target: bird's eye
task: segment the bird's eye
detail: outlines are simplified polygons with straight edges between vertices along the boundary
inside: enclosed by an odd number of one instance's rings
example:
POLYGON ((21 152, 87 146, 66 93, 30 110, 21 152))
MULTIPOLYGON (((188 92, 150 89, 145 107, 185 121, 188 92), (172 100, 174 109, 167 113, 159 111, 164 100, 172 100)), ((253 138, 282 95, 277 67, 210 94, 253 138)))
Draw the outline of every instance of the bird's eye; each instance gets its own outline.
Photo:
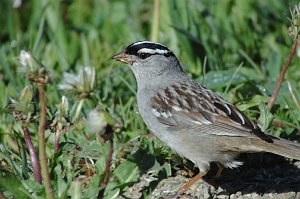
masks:
POLYGON ((145 59, 151 56, 151 54, 149 53, 142 53, 138 54, 138 57, 142 59, 145 59))

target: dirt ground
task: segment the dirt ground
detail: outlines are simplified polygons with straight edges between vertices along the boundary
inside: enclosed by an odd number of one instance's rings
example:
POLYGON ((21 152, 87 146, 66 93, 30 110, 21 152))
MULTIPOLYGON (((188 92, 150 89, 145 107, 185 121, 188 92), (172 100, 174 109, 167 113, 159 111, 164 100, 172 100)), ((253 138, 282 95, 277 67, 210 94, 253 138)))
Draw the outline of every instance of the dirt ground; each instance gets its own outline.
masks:
MULTIPOLYGON (((217 170, 216 165, 212 164, 212 168, 208 175, 204 179, 197 182, 183 195, 178 198, 185 199, 211 198, 222 199, 240 199, 261 198, 266 199, 270 198, 281 199, 291 198, 289 199, 300 198, 300 161, 296 161, 288 160, 272 154, 245 154, 240 158, 244 161, 244 165, 236 169, 225 169, 219 179, 214 179, 213 177, 217 170)), ((173 198, 179 188, 190 179, 181 175, 176 176, 161 180, 155 188, 149 197, 150 199, 169 198, 173 198)), ((142 198, 141 189, 143 180, 142 180, 130 188, 128 192, 123 195, 123 198, 142 198)))

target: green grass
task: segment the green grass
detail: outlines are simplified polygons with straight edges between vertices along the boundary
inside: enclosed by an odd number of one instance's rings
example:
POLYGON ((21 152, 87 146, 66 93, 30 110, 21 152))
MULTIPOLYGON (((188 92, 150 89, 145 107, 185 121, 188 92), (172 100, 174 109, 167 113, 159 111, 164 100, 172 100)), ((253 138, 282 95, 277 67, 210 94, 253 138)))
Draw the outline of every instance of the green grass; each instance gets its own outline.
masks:
MULTIPOLYGON (((23 73, 17 72, 20 65, 18 58, 21 50, 29 51, 46 69, 51 80, 46 86, 47 119, 46 134, 46 149, 52 188, 56 198, 96 198, 105 173, 105 160, 109 150, 109 144, 97 133, 92 132, 86 125, 87 113, 99 106, 106 115, 105 119, 114 134, 114 151, 109 181, 104 194, 105 198, 114 198, 123 193, 145 173, 152 170, 157 181, 145 189, 143 195, 147 196, 161 178, 170 176, 182 160, 155 138, 148 139, 142 136, 149 132, 138 113, 135 96, 135 81, 133 75, 125 65, 114 62, 111 57, 131 43, 140 40, 151 39, 154 5, 152 1, 110 1, 106 0, 72 1, 43 1, 37 0, 23 1, 21 7, 13 9, 11 0, 3 0, 0 9, 0 140, 0 193, 17 198, 45 198, 45 188, 34 181, 33 172, 20 121, 16 121, 12 114, 11 109, 7 108, 11 98, 18 99, 23 88, 32 83, 28 81, 23 73), (71 91, 67 92, 58 89, 58 84, 63 83, 63 72, 76 74, 84 65, 96 68, 96 83, 89 98, 84 98, 82 109, 78 108, 79 102, 78 93, 71 91), (49 126, 57 113, 57 105, 64 94, 69 99, 69 110, 65 117, 58 120, 64 125, 70 124, 72 127, 65 132, 60 141, 61 145, 59 153, 54 154, 54 134, 49 126), (77 109, 80 113, 76 121, 74 117, 77 109)), ((266 105, 273 90, 278 76, 291 48, 293 42, 288 33, 290 8, 297 4, 297 1, 260 1, 248 0, 242 1, 192 0, 188 2, 184 1, 167 0, 160 2, 160 12, 157 39, 175 52, 181 61, 186 72, 195 79, 214 90, 241 109, 251 118, 260 122, 262 127, 269 133, 295 139, 293 135, 296 129, 300 128, 300 111, 293 100, 286 81, 291 83, 296 99, 300 102, 300 80, 299 57, 295 56, 289 68, 275 105, 270 112, 266 105), (288 128, 278 128, 271 124, 275 119, 288 128)), ((33 83, 33 93, 32 104, 34 108, 33 115, 37 117, 28 125, 33 145, 38 149, 38 132, 39 104, 37 88, 33 83)))

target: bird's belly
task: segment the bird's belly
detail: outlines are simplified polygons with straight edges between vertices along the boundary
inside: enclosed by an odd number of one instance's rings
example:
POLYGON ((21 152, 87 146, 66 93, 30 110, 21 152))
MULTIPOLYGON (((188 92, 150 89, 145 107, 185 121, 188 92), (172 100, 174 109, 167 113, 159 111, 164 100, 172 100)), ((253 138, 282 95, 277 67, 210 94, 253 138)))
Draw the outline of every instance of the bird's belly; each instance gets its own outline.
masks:
POLYGON ((233 162, 234 158, 237 154, 233 153, 225 153, 221 152, 222 149, 217 140, 212 137, 206 135, 202 135, 198 132, 190 131, 185 132, 175 131, 171 132, 165 131, 155 131, 156 136, 164 142, 168 146, 179 154, 190 160, 196 164, 208 164, 211 162, 219 162, 225 165, 225 166, 229 163, 233 162))

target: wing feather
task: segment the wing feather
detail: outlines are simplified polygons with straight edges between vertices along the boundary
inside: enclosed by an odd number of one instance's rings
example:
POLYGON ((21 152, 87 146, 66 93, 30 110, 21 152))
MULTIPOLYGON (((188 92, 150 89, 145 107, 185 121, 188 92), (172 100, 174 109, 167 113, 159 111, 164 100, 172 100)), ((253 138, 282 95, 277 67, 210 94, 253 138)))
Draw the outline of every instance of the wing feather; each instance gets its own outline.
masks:
MULTIPOLYGON (((273 142, 274 137, 263 133, 258 126, 243 113, 219 96, 199 84, 195 82, 184 82, 186 83, 175 84, 166 88, 153 97, 151 99, 152 109, 160 122, 172 128, 187 128, 206 129, 213 128, 217 130, 209 130, 209 134, 214 134, 232 136, 246 136, 255 135, 268 142, 273 142)), ((201 133, 205 133, 202 129, 201 133)))

